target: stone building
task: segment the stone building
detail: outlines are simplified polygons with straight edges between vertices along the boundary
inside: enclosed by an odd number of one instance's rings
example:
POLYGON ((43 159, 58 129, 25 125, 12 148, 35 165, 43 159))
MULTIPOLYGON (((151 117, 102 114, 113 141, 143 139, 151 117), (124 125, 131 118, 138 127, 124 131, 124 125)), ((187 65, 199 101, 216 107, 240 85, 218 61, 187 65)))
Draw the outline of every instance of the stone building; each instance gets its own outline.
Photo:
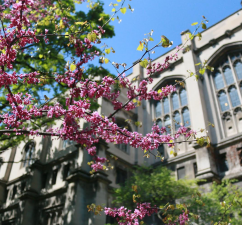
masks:
MULTIPOLYGON (((239 10, 206 30, 202 34, 202 40, 195 38, 187 43, 191 51, 179 51, 178 60, 167 69, 160 73, 153 75, 154 82, 148 87, 157 90, 164 85, 172 84, 177 80, 185 80, 185 86, 178 88, 176 92, 159 102, 155 101, 145 101, 133 112, 119 111, 116 118, 119 126, 128 126, 129 130, 140 132, 144 134, 150 131, 155 119, 158 125, 169 127, 171 132, 177 129, 181 123, 196 130, 207 129, 211 140, 211 147, 202 147, 193 142, 182 142, 176 147, 177 157, 170 155, 167 146, 161 146, 158 150, 165 158, 163 164, 173 170, 177 179, 190 178, 206 179, 207 183, 203 184, 206 189, 214 179, 235 178, 239 180, 238 185, 242 186, 241 180, 242 174, 242 38, 242 10, 239 10), (193 78, 185 79, 189 75, 187 70, 196 71, 198 63, 202 63, 208 59, 208 64, 214 68, 213 72, 207 71, 197 81, 193 78), (126 119, 134 121, 142 121, 143 127, 136 127, 133 123, 127 124, 126 119), (208 122, 213 123, 215 127, 208 126, 208 122)), ((100 142, 98 146, 98 155, 107 157, 115 168, 106 172, 100 172, 90 175, 90 168, 87 164, 91 157, 77 145, 71 141, 53 140, 47 138, 37 137, 1 153, 0 157, 5 161, 14 161, 14 163, 0 164, 0 225, 20 224, 29 225, 37 224, 50 225, 58 224, 79 225, 101 225, 106 223, 106 215, 96 216, 91 213, 87 212, 87 205, 92 203, 110 205, 111 200, 110 191, 124 181, 130 174, 130 170, 134 164, 141 165, 145 163, 151 165, 157 165, 161 164, 160 160, 151 157, 147 159, 143 157, 143 152, 130 146, 108 144, 100 142), (113 156, 117 156, 120 160, 115 161, 113 156)), ((142 78, 146 77, 146 71, 137 64, 129 76, 135 83, 139 82, 138 77, 142 78)), ((104 114, 109 114, 113 108, 106 99, 101 99, 99 111, 104 114)), ((165 57, 177 50, 173 49, 153 61, 162 63, 165 57)), ((187 32, 181 32, 182 45, 186 42, 187 32)), ((125 101, 125 94, 120 97, 125 101)))

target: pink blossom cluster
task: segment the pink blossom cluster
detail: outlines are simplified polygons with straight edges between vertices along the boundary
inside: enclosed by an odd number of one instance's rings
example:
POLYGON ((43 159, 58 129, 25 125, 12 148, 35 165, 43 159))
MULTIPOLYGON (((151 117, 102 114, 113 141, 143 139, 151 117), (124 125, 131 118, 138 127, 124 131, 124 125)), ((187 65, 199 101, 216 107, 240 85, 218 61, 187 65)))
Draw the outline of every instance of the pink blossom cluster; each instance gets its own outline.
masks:
POLYGON ((104 212, 105 212, 106 215, 116 218, 116 221, 117 219, 119 225, 139 225, 139 220, 145 219, 143 218, 146 216, 150 216, 155 213, 157 213, 158 209, 156 206, 152 207, 151 207, 150 203, 138 203, 136 208, 133 212, 122 206, 123 207, 117 208, 105 208, 104 212))

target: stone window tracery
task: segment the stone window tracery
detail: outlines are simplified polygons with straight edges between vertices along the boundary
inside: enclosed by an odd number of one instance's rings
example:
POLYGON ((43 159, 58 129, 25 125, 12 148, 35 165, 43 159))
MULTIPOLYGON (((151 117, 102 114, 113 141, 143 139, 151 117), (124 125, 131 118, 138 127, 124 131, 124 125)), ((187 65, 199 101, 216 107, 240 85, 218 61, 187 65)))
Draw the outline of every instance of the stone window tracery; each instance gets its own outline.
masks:
POLYGON ((212 75, 213 84, 215 92, 220 113, 221 113, 222 122, 224 130, 224 135, 227 137, 235 134, 242 131, 242 117, 241 112, 242 90, 242 57, 241 53, 237 52, 238 53, 227 54, 223 60, 219 60, 218 64, 214 66, 215 70, 212 75))
POLYGON ((156 124, 160 127, 158 128, 165 127, 166 127, 167 133, 173 133, 178 130, 181 125, 188 127, 191 125, 190 116, 188 105, 187 94, 185 87, 177 88, 177 89, 178 90, 160 101, 154 101, 154 117, 156 120, 156 124))

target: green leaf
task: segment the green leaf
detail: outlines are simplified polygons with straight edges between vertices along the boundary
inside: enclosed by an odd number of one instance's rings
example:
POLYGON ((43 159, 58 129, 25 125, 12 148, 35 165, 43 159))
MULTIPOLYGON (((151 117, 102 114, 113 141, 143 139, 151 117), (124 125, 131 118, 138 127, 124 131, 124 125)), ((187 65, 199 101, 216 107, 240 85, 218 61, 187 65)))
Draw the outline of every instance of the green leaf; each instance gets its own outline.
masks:
POLYGON ((159 88, 158 93, 162 93, 162 90, 160 89, 159 88))
POLYGON ((199 71, 199 72, 202 76, 205 72, 205 68, 200 68, 199 71))
POLYGON ((121 0, 117 0, 117 2, 121 2, 121 0))
POLYGON ((113 7, 112 12, 115 12, 117 10, 114 8, 113 7))
POLYGON ((110 48, 106 49, 105 48, 105 53, 108 54, 110 53, 110 48))
POLYGON ((195 22, 190 25, 193 26, 194 26, 198 24, 198 22, 195 22))
POLYGON ((144 45, 141 41, 140 44, 137 49, 138 51, 142 51, 144 47, 144 45))
POLYGON ((151 41, 155 41, 154 40, 152 37, 149 37, 150 42, 151 41))
POLYGON ((203 146, 205 141, 204 138, 197 138, 197 144, 201 146, 203 146))
POLYGON ((199 37, 199 40, 203 39, 202 38, 202 36, 200 32, 198 32, 197 37, 199 37))
POLYGON ((44 57, 43 56, 42 54, 39 54, 39 57, 40 59, 44 57))
POLYGON ((73 71, 76 69, 76 65, 72 63, 70 66, 70 70, 73 71))
POLYGON ((66 35, 65 38, 69 38, 69 33, 67 32, 64 34, 66 35))
POLYGON ((166 48, 167 47, 171 46, 172 45, 172 41, 171 43, 170 40, 166 37, 163 35, 161 37, 162 46, 166 48))
POLYGON ((199 63, 195 64, 195 66, 197 66, 201 64, 202 63, 199 63))
POLYGON ((106 65, 109 61, 109 59, 105 58, 104 62, 105 62, 106 65))
POLYGON ((127 7, 124 7, 120 9, 121 13, 125 14, 127 9, 125 8, 127 7))
POLYGON ((139 63, 143 68, 146 68, 148 65, 148 61, 149 60, 145 59, 139 63))
POLYGON ((205 23, 202 23, 202 28, 204 29, 208 28, 207 27, 205 23))
POLYGON ((95 42, 96 38, 97 38, 96 34, 92 32, 93 33, 88 33, 87 37, 89 41, 94 42, 95 42))

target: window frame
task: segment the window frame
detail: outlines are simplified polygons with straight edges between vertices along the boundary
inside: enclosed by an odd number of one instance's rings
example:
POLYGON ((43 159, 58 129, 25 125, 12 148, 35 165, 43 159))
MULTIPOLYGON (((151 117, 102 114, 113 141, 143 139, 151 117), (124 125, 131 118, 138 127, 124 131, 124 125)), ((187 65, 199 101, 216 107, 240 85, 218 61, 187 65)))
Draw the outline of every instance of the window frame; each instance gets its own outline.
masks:
POLYGON ((214 63, 214 71, 209 73, 212 86, 215 103, 218 113, 220 116, 219 120, 222 127, 222 133, 223 138, 225 138, 242 132, 239 127, 238 122, 239 122, 237 116, 238 108, 242 109, 242 76, 241 78, 237 75, 236 68, 237 63, 242 63, 242 52, 236 51, 228 51, 221 57, 216 60, 217 63, 214 63), (231 69, 231 73, 234 81, 235 82, 227 84, 224 74, 224 69, 228 67, 231 69), (224 83, 224 87, 217 89, 215 81, 215 75, 218 71, 221 75, 224 83), (227 100, 227 104, 228 104, 224 110, 222 110, 221 103, 219 97, 222 92, 224 92, 226 96, 227 100), (230 91, 234 87, 237 92, 238 97, 234 102, 230 91), (228 125, 228 115, 231 120, 230 125, 228 125), (236 101, 240 101, 240 104, 235 104, 236 101), (232 126, 233 129, 228 129, 232 126))

